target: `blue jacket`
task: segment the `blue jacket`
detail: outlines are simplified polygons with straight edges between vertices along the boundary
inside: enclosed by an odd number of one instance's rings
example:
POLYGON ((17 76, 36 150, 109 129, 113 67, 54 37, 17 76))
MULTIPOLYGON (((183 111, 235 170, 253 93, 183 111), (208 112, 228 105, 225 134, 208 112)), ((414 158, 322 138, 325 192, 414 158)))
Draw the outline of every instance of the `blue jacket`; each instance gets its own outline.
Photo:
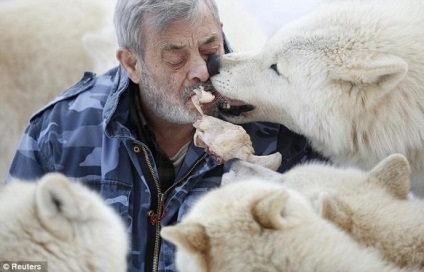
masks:
MULTIPOLYGON (((154 178, 157 174, 153 156, 147 146, 133 135, 128 127, 129 113, 129 80, 122 68, 117 67, 98 77, 87 71, 81 81, 60 95, 32 117, 21 141, 10 170, 10 176, 22 179, 35 179, 48 172, 58 171, 72 178, 76 178, 100 193, 107 203, 113 206, 126 222, 132 243, 129 264, 129 271, 175 271, 173 245, 159 239, 160 226, 174 224, 180 220, 198 197, 210 189, 220 185, 223 167, 201 149, 191 144, 173 186, 165 192, 160 192, 154 178)), ((257 155, 269 154, 279 151, 283 156, 283 163, 279 170, 283 172, 298 163, 316 157, 305 139, 282 126, 268 123, 251 123, 243 125, 251 137, 257 155)))

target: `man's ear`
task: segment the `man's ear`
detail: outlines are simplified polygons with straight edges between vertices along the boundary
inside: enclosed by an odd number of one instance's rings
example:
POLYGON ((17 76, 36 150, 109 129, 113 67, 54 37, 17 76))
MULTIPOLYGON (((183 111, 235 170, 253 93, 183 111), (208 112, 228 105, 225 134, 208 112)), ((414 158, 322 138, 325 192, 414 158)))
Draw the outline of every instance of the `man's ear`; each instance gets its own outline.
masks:
POLYGON ((137 84, 140 83, 141 79, 141 64, 138 58, 133 52, 126 48, 121 47, 117 50, 116 55, 116 57, 132 81, 137 84))

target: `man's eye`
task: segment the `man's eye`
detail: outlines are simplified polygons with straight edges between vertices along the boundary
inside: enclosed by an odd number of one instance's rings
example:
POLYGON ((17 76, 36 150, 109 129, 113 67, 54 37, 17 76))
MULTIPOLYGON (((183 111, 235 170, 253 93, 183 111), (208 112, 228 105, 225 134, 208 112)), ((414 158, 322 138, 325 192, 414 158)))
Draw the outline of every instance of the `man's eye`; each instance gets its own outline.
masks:
POLYGON ((282 75, 281 74, 278 69, 277 64, 272 64, 270 67, 271 69, 275 71, 278 75, 282 75))
POLYGON ((187 56, 183 51, 179 50, 169 50, 165 52, 164 52, 162 56, 163 62, 168 66, 173 69, 177 69, 184 65, 185 62, 187 58, 187 56))
POLYGON ((172 66, 180 66, 183 62, 184 61, 180 61, 178 62, 170 62, 168 63, 172 66))
POLYGON ((168 66, 170 66, 172 68, 177 69, 175 68, 180 68, 184 63, 184 61, 182 60, 180 61, 170 61, 166 62, 168 66))

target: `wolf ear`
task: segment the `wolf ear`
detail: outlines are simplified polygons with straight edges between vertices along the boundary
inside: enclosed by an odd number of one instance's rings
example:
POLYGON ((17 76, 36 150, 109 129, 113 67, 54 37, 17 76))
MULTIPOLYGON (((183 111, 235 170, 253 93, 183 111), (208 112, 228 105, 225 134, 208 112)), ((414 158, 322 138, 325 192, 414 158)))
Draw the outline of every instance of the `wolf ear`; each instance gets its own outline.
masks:
POLYGON ((49 173, 42 178, 37 186, 35 194, 35 203, 37 215, 44 227, 50 231, 54 235, 62 239, 70 239, 73 235, 73 230, 72 221, 78 220, 81 215, 81 204, 85 201, 78 200, 70 185, 70 181, 64 176, 58 173, 49 173))
POLYGON ((396 87, 406 74, 408 70, 408 65, 404 59, 394 55, 382 54, 371 59, 362 59, 349 65, 349 67, 344 66, 344 69, 338 70, 335 75, 336 79, 344 80, 350 82, 355 85, 370 85, 377 86, 386 91, 389 91, 396 87))
POLYGON ((285 188, 280 190, 264 196, 260 199, 253 205, 251 210, 253 219, 261 226, 268 229, 279 230, 285 228, 295 227, 301 222, 301 218, 299 217, 299 213, 294 214, 288 204, 289 197, 291 197, 289 193, 285 188))
POLYGON ((332 196, 327 193, 321 193, 319 196, 319 213, 321 217, 335 223, 343 229, 349 231, 352 226, 352 212, 350 208, 344 203, 337 198, 332 196))
POLYGON ((204 255, 208 253, 209 247, 209 238, 204 227, 197 223, 182 223, 172 226, 163 227, 160 234, 163 238, 168 241, 190 253, 204 255))
POLYGON ((369 182, 375 182, 381 186, 385 188, 394 196, 400 199, 407 199, 410 189, 410 168, 407 158, 400 154, 392 154, 383 160, 378 164, 370 171, 369 178, 369 182))

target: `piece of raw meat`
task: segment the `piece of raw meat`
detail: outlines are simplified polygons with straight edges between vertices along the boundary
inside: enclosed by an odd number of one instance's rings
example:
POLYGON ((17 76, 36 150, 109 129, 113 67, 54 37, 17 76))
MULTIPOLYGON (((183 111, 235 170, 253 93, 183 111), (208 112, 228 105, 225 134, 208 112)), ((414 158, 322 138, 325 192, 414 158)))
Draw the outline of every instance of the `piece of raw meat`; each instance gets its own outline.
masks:
POLYGON ((192 125, 196 128, 196 132, 194 136, 194 144, 199 147, 203 148, 221 164, 233 158, 237 158, 243 160, 253 163, 258 164, 273 170, 277 170, 282 160, 282 156, 279 152, 265 156, 260 156, 254 155, 254 149, 250 137, 242 127, 211 116, 204 115, 200 104, 212 102, 215 97, 210 93, 204 91, 202 87, 201 89, 195 89, 195 94, 192 98, 192 102, 201 114, 201 117, 192 125))

